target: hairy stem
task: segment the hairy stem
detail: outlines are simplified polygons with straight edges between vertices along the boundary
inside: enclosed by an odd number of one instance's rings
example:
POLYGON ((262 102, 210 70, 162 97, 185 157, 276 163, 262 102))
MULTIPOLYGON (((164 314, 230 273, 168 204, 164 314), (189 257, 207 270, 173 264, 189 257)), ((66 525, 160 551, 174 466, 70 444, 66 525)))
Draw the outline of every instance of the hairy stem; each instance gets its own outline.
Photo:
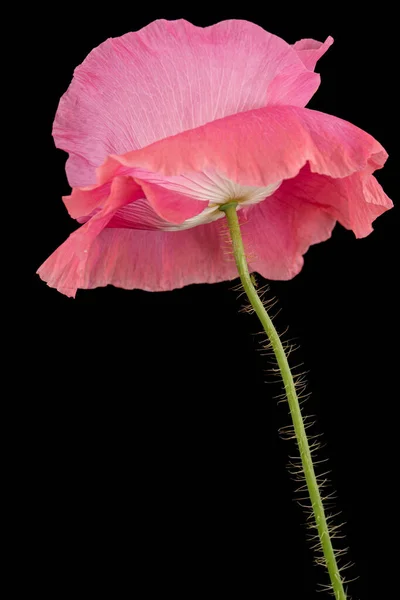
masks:
POLYGON ((221 210, 225 211, 233 246, 234 256, 242 284, 250 302, 262 325, 269 339, 277 361, 283 381, 293 423, 296 438, 300 453, 302 466, 304 473, 316 526, 332 587, 336 600, 346 600, 346 594, 344 589, 330 535, 321 495, 313 463, 312 457, 294 381, 282 343, 276 330, 253 284, 249 273, 236 208, 236 201, 222 206, 221 210))

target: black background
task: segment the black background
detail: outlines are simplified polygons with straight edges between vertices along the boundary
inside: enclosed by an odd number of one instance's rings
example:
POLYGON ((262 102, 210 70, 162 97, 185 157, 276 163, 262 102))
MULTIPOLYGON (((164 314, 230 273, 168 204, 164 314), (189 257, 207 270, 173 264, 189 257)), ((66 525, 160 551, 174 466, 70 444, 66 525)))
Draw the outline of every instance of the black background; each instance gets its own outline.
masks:
MULTIPOLYGON (((325 598, 316 594, 317 584, 326 582, 323 571, 313 565, 301 509, 295 504, 295 485, 285 467, 295 446, 280 439, 277 428, 290 424, 285 405, 276 405, 280 387, 268 370, 273 364, 259 352, 260 326, 256 318, 239 312, 242 302, 231 283, 192 286, 165 294, 107 288, 79 292, 75 301, 49 288, 33 273, 75 227, 60 198, 70 190, 64 172, 65 154, 53 147, 51 126, 60 96, 68 87, 74 67, 102 40, 140 28, 156 18, 185 18, 202 27, 227 18, 249 19, 292 43, 307 36, 321 41, 331 34, 336 42, 318 64, 323 83, 308 107, 339 116, 367 130, 384 145, 392 157, 377 178, 395 202, 396 115, 394 108, 397 55, 394 12, 382 3, 369 13, 366 6, 327 4, 297 6, 244 3, 239 9, 204 4, 194 7, 169 4, 157 10, 129 3, 103 6, 84 2, 48 8, 36 7, 24 15, 32 39, 24 79, 32 100, 28 118, 32 141, 27 177, 30 182, 30 245, 22 263, 28 278, 21 301, 28 328, 21 332, 18 360, 25 359, 15 385, 22 390, 29 380, 29 394, 21 404, 19 418, 25 428, 22 479, 26 495, 24 544, 32 566, 29 583, 46 598, 77 597, 138 598, 164 597, 325 598)), ((303 272, 290 282, 272 282, 270 294, 278 298, 276 326, 301 345, 291 361, 308 370, 310 398, 304 412, 318 415, 314 433, 323 433, 326 445, 319 458, 329 457, 332 483, 338 494, 336 504, 350 548, 348 559, 356 563, 347 576, 360 578, 349 586, 352 599, 390 599, 396 590, 391 543, 396 527, 397 366, 395 362, 398 295, 395 291, 398 267, 394 210, 376 220, 374 234, 361 241, 337 225, 331 240, 308 250, 303 272)))

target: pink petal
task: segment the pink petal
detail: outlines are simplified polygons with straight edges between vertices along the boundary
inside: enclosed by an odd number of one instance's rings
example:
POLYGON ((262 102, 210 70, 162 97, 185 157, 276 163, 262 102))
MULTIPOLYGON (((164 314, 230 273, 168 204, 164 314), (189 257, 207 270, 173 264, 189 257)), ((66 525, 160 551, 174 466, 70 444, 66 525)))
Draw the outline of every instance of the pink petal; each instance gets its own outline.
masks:
POLYGON ((317 62, 329 48, 334 42, 333 38, 329 36, 324 43, 311 39, 303 39, 296 42, 293 46, 297 53, 300 58, 306 67, 310 70, 314 70, 317 62))
POLYGON ((81 282, 83 281, 88 257, 92 255, 92 246, 96 239, 109 222, 118 209, 140 197, 142 193, 139 187, 131 178, 123 177, 116 177, 110 187, 110 192, 103 208, 84 225, 70 235, 66 242, 53 253, 37 271, 41 278, 45 280, 57 277, 60 292, 70 294, 63 289, 69 290, 68 283, 72 273, 77 287, 81 287, 81 282), (65 262, 65 253, 70 257, 67 265, 65 262))
POLYGON ((327 240, 330 236, 337 220, 346 227, 353 230, 357 237, 364 237, 372 231, 372 222, 381 214, 393 206, 374 177, 367 172, 357 173, 341 179, 332 179, 324 175, 314 174, 306 165, 296 178, 285 181, 273 196, 248 210, 248 222, 242 227, 243 235, 251 270, 256 271, 267 279, 291 279, 301 270, 304 261, 303 256, 311 245, 327 240))
MULTIPOLYGON (((150 291, 169 290, 193 283, 214 282, 236 278, 237 273, 228 244, 222 235, 227 228, 223 220, 181 231, 142 231, 119 228, 134 224, 113 223, 119 211, 109 221, 94 219, 96 227, 81 235, 86 225, 73 234, 41 267, 39 274, 49 285, 70 296, 74 296, 78 288, 88 289, 110 284, 128 289, 138 288, 150 291), (90 252, 82 254, 83 246, 90 252)), ((256 271, 268 279, 290 279, 302 269, 303 255, 311 245, 329 239, 337 219, 347 227, 354 229, 358 238, 371 232, 371 221, 392 205, 369 172, 358 173, 336 180, 314 173, 306 165, 296 178, 285 181, 273 195, 262 202, 244 209, 240 214, 244 242, 251 271, 256 271)), ((140 205, 141 199, 128 206, 140 205)))
POLYGON ((101 185, 95 185, 84 188, 74 188, 70 196, 64 196, 63 199, 65 205, 71 217, 78 219, 84 218, 92 214, 95 210, 103 205, 110 195, 112 181, 111 180, 101 185))
POLYGON ((297 178, 286 181, 277 193, 280 196, 301 198, 305 201, 312 202, 330 214, 348 229, 353 230, 357 238, 365 237, 373 231, 372 222, 379 216, 393 207, 393 203, 383 191, 380 185, 368 169, 343 178, 333 179, 326 176, 311 173, 306 166, 297 178))
POLYGON ((247 253, 250 269, 259 273, 267 279, 280 280, 287 280, 292 278, 300 272, 304 261, 303 257, 310 245, 324 241, 330 237, 336 222, 335 218, 320 208, 300 196, 283 196, 278 191, 275 195, 263 202, 254 206, 248 213, 248 223, 242 226, 243 238, 247 253))
POLYGON ((167 176, 185 175, 216 170, 231 180, 241 185, 268 186, 285 179, 293 178, 308 161, 312 171, 335 178, 347 176, 355 172, 363 170, 369 165, 372 170, 382 167, 387 157, 385 150, 372 136, 346 121, 317 111, 291 106, 271 106, 230 116, 155 143, 142 149, 119 156, 111 156, 98 171, 99 182, 103 183, 127 167, 144 169, 167 176))
POLYGON ((95 170, 109 154, 122 154, 226 116, 271 104, 285 103, 303 107, 317 90, 320 80, 319 75, 309 71, 294 48, 278 37, 247 21, 228 20, 206 28, 197 27, 184 20, 170 21, 158 20, 141 29, 118 38, 109 39, 93 50, 75 71, 72 83, 60 101, 53 128, 56 145, 71 154, 67 164, 67 173, 71 186, 85 186, 95 183, 95 170))
POLYGON ((248 221, 242 228, 243 234, 251 269, 258 272, 268 279, 290 279, 302 269, 303 257, 310 245, 324 241, 329 238, 337 220, 348 229, 352 229, 358 237, 364 237, 372 231, 372 223, 376 217, 392 207, 392 203, 384 193, 374 177, 367 172, 356 173, 345 178, 333 179, 326 176, 312 173, 307 165, 295 178, 285 181, 273 196, 246 211, 248 221))
POLYGON ((78 288, 88 289, 105 286, 109 284, 128 289, 137 288, 150 291, 161 291, 179 288, 192 283, 211 283, 235 278, 237 274, 236 267, 227 245, 222 244, 220 221, 187 230, 174 232, 154 231, 140 231, 128 229, 104 229, 93 242, 85 262, 76 254, 75 245, 76 232, 71 235, 65 243, 56 250, 38 271, 41 278, 54 288, 70 297, 74 297, 78 288))

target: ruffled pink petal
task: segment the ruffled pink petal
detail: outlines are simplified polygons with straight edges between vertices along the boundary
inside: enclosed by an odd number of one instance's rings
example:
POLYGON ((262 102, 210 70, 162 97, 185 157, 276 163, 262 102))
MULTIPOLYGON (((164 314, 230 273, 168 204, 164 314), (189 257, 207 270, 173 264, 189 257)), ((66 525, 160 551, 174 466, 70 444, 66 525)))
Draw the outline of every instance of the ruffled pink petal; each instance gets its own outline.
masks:
POLYGON ((285 181, 277 191, 263 202, 245 211, 248 221, 242 228, 244 240, 251 269, 258 272, 268 279, 290 279, 300 271, 304 262, 303 257, 310 245, 324 241, 329 238, 337 220, 348 229, 352 229, 358 237, 364 237, 372 231, 372 223, 376 217, 392 207, 392 203, 374 178, 368 171, 354 174, 344 178, 334 179, 311 172, 307 165, 295 178, 285 181))
POLYGON ((249 21, 228 20, 206 28, 197 27, 184 20, 170 21, 158 20, 141 29, 118 38, 109 39, 93 50, 75 71, 72 83, 60 101, 53 128, 56 145, 71 154, 67 164, 67 174, 72 187, 81 187, 96 183, 95 170, 109 154, 122 154, 226 116, 271 104, 284 103, 303 107, 317 90, 321 78, 306 67, 294 47, 249 21))
POLYGON ((300 58, 306 67, 310 70, 314 70, 315 66, 318 61, 325 53, 334 42, 333 38, 330 35, 323 43, 312 39, 303 39, 296 42, 293 46, 297 53, 300 58))
MULTIPOLYGON (((87 217, 93 213, 96 209, 101 208, 108 198, 110 194, 112 181, 111 180, 101 185, 95 185, 84 188, 74 188, 70 196, 64 196, 63 200, 70 216, 78 220, 87 217)), ((139 187, 137 184, 137 190, 139 187)))
POLYGON ((307 165, 295 179, 286 181, 277 192, 277 196, 289 198, 294 196, 298 199, 313 203, 337 219, 344 227, 353 231, 357 238, 365 237, 373 231, 372 223, 379 216, 394 206, 368 168, 347 177, 336 179, 321 175, 311 173, 307 165))
POLYGON ((237 275, 235 263, 221 237, 221 225, 219 221, 187 230, 173 232, 155 231, 140 231, 128 229, 107 228, 100 233, 93 242, 85 262, 76 254, 74 234, 50 256, 38 272, 41 278, 54 288, 70 297, 74 297, 78 288, 87 289, 105 286, 109 284, 127 289, 141 289, 149 291, 164 291, 182 287, 192 283, 212 283, 220 281, 234 279, 237 275))
POLYGON ((92 246, 99 235, 108 224, 116 212, 125 205, 133 202, 141 197, 142 191, 132 178, 117 176, 112 182, 109 195, 102 209, 86 223, 73 233, 69 237, 42 265, 37 272, 41 278, 45 280, 56 278, 58 282, 58 290, 69 295, 69 282, 72 273, 78 289, 84 280, 86 265, 89 256, 92 256, 92 246), (66 264, 65 258, 66 254, 69 258, 66 264))
POLYGON ((300 196, 284 196, 278 193, 261 203, 254 206, 248 213, 248 222, 242 226, 242 233, 250 269, 259 273, 265 278, 275 280, 287 280, 292 278, 300 272, 304 262, 303 256, 311 245, 329 239, 336 222, 335 218, 325 211, 300 196))
POLYGON ((381 145, 371 136, 357 127, 341 119, 317 111, 291 106, 272 106, 230 116, 155 143, 142 149, 119 156, 111 156, 98 171, 99 182, 103 183, 126 168, 141 168, 166 176, 189 175, 193 173, 217 170, 233 181, 241 185, 268 186, 297 175, 301 168, 308 162, 312 171, 335 178, 345 177, 355 172, 363 170, 368 166, 372 170, 382 167, 388 155, 381 145))
MULTIPOLYGON (((41 267, 39 274, 49 285, 70 296, 74 296, 78 288, 88 289, 110 284, 128 289, 138 288, 150 291, 169 290, 193 283, 214 282, 236 278, 237 273, 229 248, 222 235, 227 226, 219 221, 182 231, 142 231, 120 228, 135 226, 132 221, 125 223, 118 218, 118 209, 109 221, 106 217, 92 219, 96 225, 82 236, 85 226, 73 234, 41 267), (82 251, 83 247, 90 250, 85 255, 82 251)), ((244 243, 251 271, 256 271, 268 279, 290 279, 302 269, 303 256, 311 244, 321 242, 329 238, 337 219, 345 226, 353 229, 359 238, 371 232, 371 222, 392 205, 372 175, 365 172, 334 180, 326 176, 312 173, 306 165, 295 178, 285 181, 273 195, 262 202, 244 209, 240 213, 244 243)), ((142 200, 137 200, 128 207, 140 206, 142 200)), ((144 226, 142 218, 139 227, 144 226)))

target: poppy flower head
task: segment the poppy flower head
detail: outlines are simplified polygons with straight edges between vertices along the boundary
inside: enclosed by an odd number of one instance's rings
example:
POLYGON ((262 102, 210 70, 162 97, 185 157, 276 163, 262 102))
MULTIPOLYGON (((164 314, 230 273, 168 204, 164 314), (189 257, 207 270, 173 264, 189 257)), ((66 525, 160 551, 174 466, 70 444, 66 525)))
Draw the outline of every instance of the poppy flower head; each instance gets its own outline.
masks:
POLYGON ((204 29, 183 21, 158 20, 137 32, 108 40, 95 49, 75 71, 73 81, 61 99, 54 122, 53 134, 57 146, 68 152, 67 175, 73 191, 64 201, 71 216, 83 224, 37 271, 49 285, 72 297, 78 288, 90 288, 112 284, 130 289, 167 290, 193 283, 232 279, 237 276, 234 265, 225 254, 220 233, 224 215, 220 205, 235 200, 244 218, 243 235, 251 269, 270 279, 289 279, 301 270, 303 255, 311 244, 328 239, 337 220, 360 237, 372 232, 371 222, 392 205, 371 173, 385 163, 387 153, 373 137, 341 119, 303 108, 320 85, 320 76, 314 72, 315 65, 333 41, 301 40, 292 46, 254 24, 238 20, 225 21, 204 29))

